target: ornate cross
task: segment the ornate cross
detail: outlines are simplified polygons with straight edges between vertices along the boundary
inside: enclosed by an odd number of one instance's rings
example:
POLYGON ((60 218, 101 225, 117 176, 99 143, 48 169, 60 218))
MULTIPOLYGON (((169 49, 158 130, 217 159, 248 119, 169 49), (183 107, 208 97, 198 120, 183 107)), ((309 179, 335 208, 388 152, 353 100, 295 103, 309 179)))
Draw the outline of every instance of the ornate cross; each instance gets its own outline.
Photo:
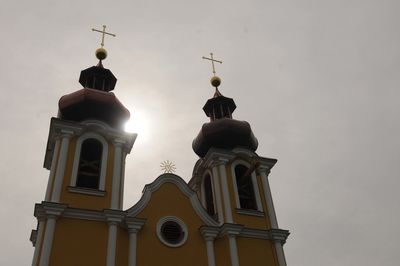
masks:
POLYGON ((92 28, 92 31, 96 31, 97 32, 102 33, 102 36, 101 47, 105 46, 104 45, 104 38, 106 34, 109 35, 114 36, 112 37, 116 37, 116 35, 105 31, 106 27, 106 25, 103 25, 103 30, 101 30, 103 31, 92 28))
POLYGON ((213 71, 214 77, 216 73, 214 63, 215 62, 222 64, 222 61, 216 60, 213 58, 213 53, 210 53, 210 57, 212 58, 208 58, 203 56, 202 58, 208 60, 210 60, 212 64, 213 71))

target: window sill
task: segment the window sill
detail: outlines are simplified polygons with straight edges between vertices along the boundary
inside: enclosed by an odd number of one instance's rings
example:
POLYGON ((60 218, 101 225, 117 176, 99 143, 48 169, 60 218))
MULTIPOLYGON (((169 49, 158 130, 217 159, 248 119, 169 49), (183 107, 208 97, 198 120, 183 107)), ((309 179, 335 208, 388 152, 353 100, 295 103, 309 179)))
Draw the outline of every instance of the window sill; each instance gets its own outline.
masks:
POLYGON ((245 209, 240 209, 236 208, 236 212, 239 214, 254 216, 260 217, 264 217, 264 212, 258 211, 259 210, 245 209))
POLYGON ((104 197, 106 195, 106 191, 94 189, 78 187, 67 186, 69 187, 67 188, 69 192, 83 194, 94 196, 104 197))

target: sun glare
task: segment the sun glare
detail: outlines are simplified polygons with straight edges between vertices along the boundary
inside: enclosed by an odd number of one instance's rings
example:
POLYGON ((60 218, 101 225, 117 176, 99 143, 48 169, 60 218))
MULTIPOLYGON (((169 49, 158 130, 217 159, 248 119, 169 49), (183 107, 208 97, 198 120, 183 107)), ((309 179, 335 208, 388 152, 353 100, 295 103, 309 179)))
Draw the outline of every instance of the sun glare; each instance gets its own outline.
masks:
POLYGON ((138 135, 138 141, 145 141, 148 139, 150 131, 150 121, 148 117, 148 116, 143 113, 139 112, 136 112, 132 114, 130 118, 126 123, 124 128, 126 132, 135 133, 139 134, 138 135))

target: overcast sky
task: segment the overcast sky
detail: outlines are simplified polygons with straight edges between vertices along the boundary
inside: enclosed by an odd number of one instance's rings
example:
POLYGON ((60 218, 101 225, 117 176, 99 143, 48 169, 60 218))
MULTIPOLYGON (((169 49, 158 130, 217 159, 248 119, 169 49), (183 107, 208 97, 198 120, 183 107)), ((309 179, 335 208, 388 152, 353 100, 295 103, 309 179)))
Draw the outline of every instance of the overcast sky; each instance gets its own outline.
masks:
POLYGON ((139 136, 127 160, 124 207, 128 208, 138 200, 144 185, 153 181, 161 172, 159 165, 163 160, 171 160, 177 165, 177 174, 188 181, 197 158, 191 148, 191 142, 207 119, 201 108, 214 91, 208 82, 212 74, 210 64, 200 58, 212 52, 224 63, 217 66, 218 75, 222 78, 221 93, 235 99, 237 106, 234 118, 249 121, 259 142, 258 155, 279 159, 270 176, 272 191, 280 227, 292 231, 284 247, 288 265, 301 266, 342 265, 398 265, 400 260, 399 240, 400 228, 399 164, 400 160, 400 1, 371 0, 213 1, 144 0, 140 1, 14 1, 0 0, 1 49, 0 146, 0 218, 0 265, 29 265, 33 254, 29 236, 36 223, 33 213, 34 204, 43 200, 49 172, 42 168, 50 118, 57 115, 58 101, 61 96, 80 89, 78 79, 80 71, 97 63, 93 53, 100 43, 100 36, 89 29, 106 24, 109 31, 117 34, 117 38, 106 38, 105 46, 110 55, 103 64, 112 70, 118 80, 115 93, 131 112, 139 136))

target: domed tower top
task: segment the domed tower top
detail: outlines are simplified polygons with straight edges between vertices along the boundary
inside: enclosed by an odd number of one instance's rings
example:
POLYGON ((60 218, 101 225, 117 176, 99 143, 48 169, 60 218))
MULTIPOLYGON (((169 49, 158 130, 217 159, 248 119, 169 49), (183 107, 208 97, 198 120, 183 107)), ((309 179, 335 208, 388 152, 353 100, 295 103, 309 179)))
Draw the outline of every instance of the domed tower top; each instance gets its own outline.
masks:
POLYGON ((214 75, 211 79, 211 85, 215 87, 215 92, 212 98, 208 99, 203 109, 206 114, 210 119, 210 122, 203 124, 203 125, 198 135, 194 140, 192 146, 195 153, 203 158, 211 147, 226 149, 232 149, 236 147, 244 147, 254 151, 258 148, 258 142, 254 135, 248 122, 244 121, 239 121, 232 118, 232 114, 236 108, 236 105, 233 99, 223 96, 217 87, 221 84, 221 79, 215 75, 215 69, 214 62, 222 63, 222 62, 214 59, 212 53, 210 53, 211 58, 203 57, 203 59, 211 60, 214 75))
POLYGON ((84 88, 78 91, 62 96, 59 101, 59 112, 58 117, 64 119, 73 121, 98 120, 106 123, 115 128, 122 128, 130 116, 129 112, 116 97, 111 91, 114 90, 117 79, 109 69, 104 68, 102 62, 107 56, 107 52, 104 48, 104 39, 105 35, 109 35, 115 37, 116 35, 105 31, 106 26, 103 24, 103 31, 92 29, 94 31, 102 33, 101 47, 97 49, 95 53, 96 57, 99 61, 97 65, 93 66, 81 71, 79 79, 79 82, 84 88))

